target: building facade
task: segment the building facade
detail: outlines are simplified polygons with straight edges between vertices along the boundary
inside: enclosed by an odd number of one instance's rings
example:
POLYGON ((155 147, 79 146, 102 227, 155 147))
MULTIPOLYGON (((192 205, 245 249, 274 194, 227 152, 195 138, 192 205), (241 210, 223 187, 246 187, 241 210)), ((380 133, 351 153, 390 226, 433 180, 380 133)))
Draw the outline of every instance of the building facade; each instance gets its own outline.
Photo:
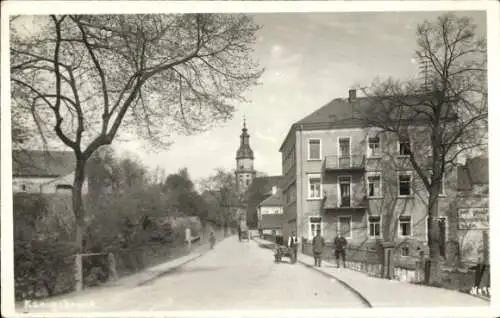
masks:
MULTIPOLYGON (((408 140, 401 141, 393 136, 366 125, 354 116, 353 108, 361 109, 369 106, 370 101, 366 98, 356 98, 355 91, 349 91, 349 99, 336 99, 301 120, 293 125, 281 146, 283 174, 284 235, 288 237, 294 230, 301 239, 305 251, 318 229, 330 244, 339 232, 349 242, 348 257, 354 260, 359 253, 361 259, 365 259, 368 250, 377 255, 380 242, 388 241, 396 243, 396 253, 403 258, 415 258, 422 252, 427 252, 427 193, 422 181, 413 169, 409 159, 407 148, 425 150, 430 145, 423 145, 429 136, 418 126, 411 127, 408 140)), ((441 254, 446 258, 447 242, 456 239, 456 232, 449 219, 456 215, 455 197, 457 193, 449 187, 456 182, 456 173, 452 170, 447 172, 442 185, 439 200, 439 221, 441 254)), ((424 166, 429 156, 423 150, 419 158, 424 166)))
POLYGON ((277 186, 273 186, 271 192, 266 199, 262 201, 259 205, 257 210, 258 220, 258 228, 261 234, 266 235, 283 235, 283 216, 282 197, 281 190, 278 189, 277 186))
POLYGON ((458 242, 462 262, 479 263, 484 261, 489 262, 489 185, 488 158, 484 157, 469 158, 464 165, 458 167, 458 196, 457 200, 458 210, 458 220, 457 224, 458 230, 458 242))
MULTIPOLYGON (((13 182, 12 186, 15 193, 71 194, 71 191, 74 179, 75 160, 73 152, 61 151, 44 151, 27 150, 23 151, 13 151, 13 182)), ((88 185, 86 179, 82 189, 83 194, 88 193, 88 185)))

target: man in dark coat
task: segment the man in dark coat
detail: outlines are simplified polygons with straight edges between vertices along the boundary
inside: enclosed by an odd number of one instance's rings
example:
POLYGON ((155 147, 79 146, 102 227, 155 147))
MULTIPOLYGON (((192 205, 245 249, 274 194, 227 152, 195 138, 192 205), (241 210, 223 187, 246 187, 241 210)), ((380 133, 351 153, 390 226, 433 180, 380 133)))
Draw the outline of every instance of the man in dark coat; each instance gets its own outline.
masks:
POLYGON ((313 239, 312 243, 313 253, 315 264, 315 266, 321 267, 321 259, 322 255, 325 245, 325 241, 323 237, 321 235, 320 231, 317 231, 316 235, 313 239))
POLYGON ((295 232, 294 233, 293 231, 291 236, 289 236, 287 245, 291 250, 292 255, 291 256, 291 262, 294 263, 296 262, 297 258, 297 247, 298 241, 295 232))
POLYGON ((345 251, 347 244, 346 238, 339 233, 338 232, 337 236, 334 241, 335 255, 337 266, 338 269, 339 267, 339 258, 342 257, 343 265, 344 269, 345 267, 345 261, 346 253, 345 251))

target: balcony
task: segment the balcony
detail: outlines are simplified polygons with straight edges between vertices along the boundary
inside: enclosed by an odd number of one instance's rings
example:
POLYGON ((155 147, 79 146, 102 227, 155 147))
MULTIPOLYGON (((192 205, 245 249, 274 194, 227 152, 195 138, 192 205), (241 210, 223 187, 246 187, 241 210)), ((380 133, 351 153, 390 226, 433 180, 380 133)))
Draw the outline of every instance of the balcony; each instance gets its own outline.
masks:
POLYGON ((348 193, 341 196, 340 191, 336 186, 332 184, 328 188, 325 184, 324 198, 322 204, 323 210, 334 211, 351 211, 363 210, 367 208, 368 204, 366 196, 365 189, 363 184, 353 184, 351 193, 348 193))
POLYGON ((333 156, 326 156, 324 162, 324 170, 327 171, 365 171, 365 155, 356 155, 354 156, 347 157, 333 156))

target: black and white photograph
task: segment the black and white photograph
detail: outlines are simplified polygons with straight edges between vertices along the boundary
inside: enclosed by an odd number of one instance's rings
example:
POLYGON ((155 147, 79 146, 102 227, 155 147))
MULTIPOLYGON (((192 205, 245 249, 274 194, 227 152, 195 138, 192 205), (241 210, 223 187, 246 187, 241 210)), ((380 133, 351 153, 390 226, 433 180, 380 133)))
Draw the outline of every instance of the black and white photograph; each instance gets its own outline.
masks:
POLYGON ((350 317, 374 315, 377 310, 399 310, 397 316, 415 316, 492 317, 499 314, 492 300, 495 239, 490 198, 490 155, 495 162, 488 104, 498 104, 498 92, 487 93, 498 81, 499 4, 493 1, 366 1, 327 2, 265 1, 192 1, 108 1, 55 2, 7 1, 2 4, 1 210, 2 311, 6 317, 158 316, 245 317, 302 317, 313 313, 333 318, 346 310, 350 317))

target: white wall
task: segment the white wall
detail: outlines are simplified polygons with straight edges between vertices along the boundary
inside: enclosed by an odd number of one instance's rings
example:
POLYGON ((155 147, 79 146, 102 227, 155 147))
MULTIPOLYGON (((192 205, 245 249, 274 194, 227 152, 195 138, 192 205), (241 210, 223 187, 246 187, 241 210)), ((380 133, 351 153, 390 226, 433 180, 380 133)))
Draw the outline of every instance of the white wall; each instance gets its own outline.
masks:
POLYGON ((55 178, 28 177, 13 177, 13 183, 12 185, 14 193, 21 192, 33 193, 37 193, 41 192, 41 185, 55 180, 55 178))
MULTIPOLYGON (((62 190, 57 188, 58 185, 67 185, 72 186, 74 178, 74 173, 73 173, 57 178, 30 177, 13 177, 13 192, 16 193, 20 192, 35 193, 45 193, 47 194, 59 192, 66 192, 71 193, 71 190, 67 189, 62 190)), ((88 193, 88 187, 87 180, 85 180, 82 190, 83 195, 88 193)))

